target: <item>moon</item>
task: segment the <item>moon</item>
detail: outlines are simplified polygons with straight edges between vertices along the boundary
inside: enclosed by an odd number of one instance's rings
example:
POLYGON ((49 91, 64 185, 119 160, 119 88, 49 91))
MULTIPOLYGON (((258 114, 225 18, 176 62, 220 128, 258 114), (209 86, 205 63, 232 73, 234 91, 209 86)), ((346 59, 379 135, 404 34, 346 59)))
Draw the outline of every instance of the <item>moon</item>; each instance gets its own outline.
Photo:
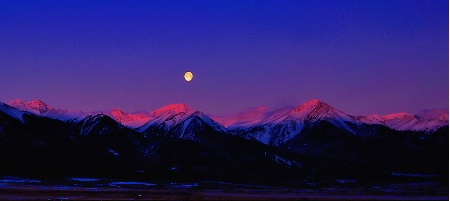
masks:
POLYGON ((185 80, 189 82, 190 81, 193 79, 193 76, 192 72, 188 71, 186 72, 185 72, 184 76, 185 80))

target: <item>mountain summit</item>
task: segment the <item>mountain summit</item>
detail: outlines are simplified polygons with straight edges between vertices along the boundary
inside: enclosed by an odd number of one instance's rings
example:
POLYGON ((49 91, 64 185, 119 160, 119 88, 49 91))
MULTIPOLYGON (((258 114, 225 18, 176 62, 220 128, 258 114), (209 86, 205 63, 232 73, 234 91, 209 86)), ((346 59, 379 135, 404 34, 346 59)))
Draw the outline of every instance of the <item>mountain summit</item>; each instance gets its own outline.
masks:
POLYGON ((300 105, 290 112, 289 116, 296 119, 303 120, 308 120, 310 121, 322 119, 332 120, 347 121, 354 121, 353 117, 343 112, 338 110, 323 102, 317 99, 313 99, 313 100, 307 102, 300 105))
POLYGON ((44 102, 40 100, 36 100, 29 102, 25 102, 21 100, 13 100, 8 103, 8 105, 9 105, 23 111, 26 111, 31 112, 35 114, 41 115, 53 109, 53 108, 44 102))

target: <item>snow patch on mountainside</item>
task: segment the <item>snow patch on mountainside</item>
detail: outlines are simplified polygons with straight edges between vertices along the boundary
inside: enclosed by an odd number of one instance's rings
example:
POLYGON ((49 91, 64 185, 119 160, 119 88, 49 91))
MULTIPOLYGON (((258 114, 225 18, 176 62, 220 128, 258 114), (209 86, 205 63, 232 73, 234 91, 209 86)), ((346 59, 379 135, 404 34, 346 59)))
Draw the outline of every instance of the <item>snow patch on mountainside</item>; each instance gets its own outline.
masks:
POLYGON ((280 146, 290 140, 298 134, 303 129, 304 125, 303 123, 290 120, 286 120, 278 123, 268 123, 258 126, 253 127, 249 129, 244 137, 251 139, 255 139, 265 144, 276 146, 280 146))
POLYGON ((0 103, 0 111, 4 112, 5 113, 11 117, 19 120, 19 121, 23 122, 23 117, 22 119, 23 113, 23 112, 19 110, 8 105, 1 102, 0 103))

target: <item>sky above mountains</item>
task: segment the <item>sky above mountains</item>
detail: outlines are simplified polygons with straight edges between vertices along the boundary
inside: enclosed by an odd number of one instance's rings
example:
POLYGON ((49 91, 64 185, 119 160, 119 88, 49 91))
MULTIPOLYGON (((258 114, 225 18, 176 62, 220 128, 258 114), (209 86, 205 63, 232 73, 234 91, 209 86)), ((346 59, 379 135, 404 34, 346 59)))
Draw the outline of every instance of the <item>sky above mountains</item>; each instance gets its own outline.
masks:
POLYGON ((289 105, 294 106, 312 99, 317 98, 349 113, 357 115, 384 114, 399 112, 417 113, 421 109, 448 108, 449 96, 448 29, 448 1, 323 1, 319 0, 309 1, 169 1, 7 1, 0 1, 0 101, 5 102, 15 99, 28 101, 40 99, 55 107, 89 111, 119 108, 127 112, 142 110, 150 111, 171 103, 184 103, 205 113, 218 115, 235 113, 245 108, 264 105, 271 109, 289 105), (193 71, 194 79, 189 83, 183 80, 184 71, 193 71))

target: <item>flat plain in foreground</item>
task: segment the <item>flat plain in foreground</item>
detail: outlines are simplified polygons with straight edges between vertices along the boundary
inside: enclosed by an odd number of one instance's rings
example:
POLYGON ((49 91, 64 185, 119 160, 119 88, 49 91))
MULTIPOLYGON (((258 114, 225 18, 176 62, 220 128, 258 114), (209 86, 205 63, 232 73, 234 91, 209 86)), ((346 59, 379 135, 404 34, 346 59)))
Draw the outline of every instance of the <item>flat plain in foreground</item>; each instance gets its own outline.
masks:
POLYGON ((448 200, 448 188, 435 189, 432 193, 406 192, 399 189, 376 188, 370 189, 349 189, 345 188, 339 189, 332 188, 318 189, 273 189, 269 188, 261 189, 233 188, 235 189, 214 189, 182 188, 162 189, 150 187, 149 188, 139 187, 90 187, 34 185, 12 184, 2 184, 0 187, 0 200, 448 200))

